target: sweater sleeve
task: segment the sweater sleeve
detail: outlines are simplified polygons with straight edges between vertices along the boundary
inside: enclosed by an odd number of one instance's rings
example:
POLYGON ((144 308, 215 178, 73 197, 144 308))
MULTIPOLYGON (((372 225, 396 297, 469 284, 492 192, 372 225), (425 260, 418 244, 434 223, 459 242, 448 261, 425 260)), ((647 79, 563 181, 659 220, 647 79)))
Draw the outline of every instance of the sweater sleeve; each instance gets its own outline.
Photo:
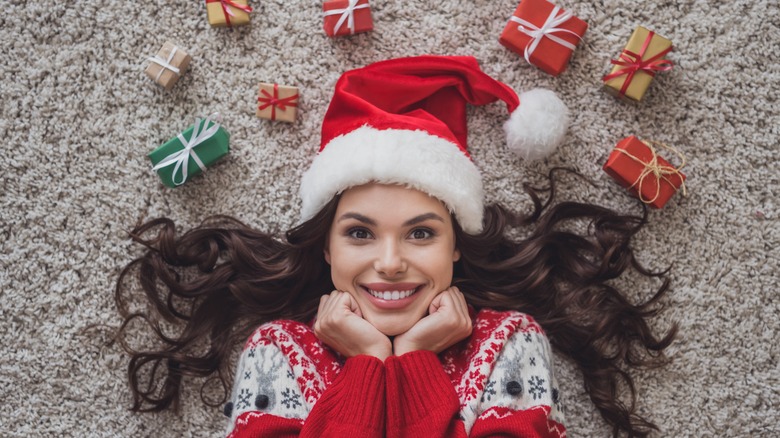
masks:
POLYGON ((243 351, 239 360, 234 381, 234 386, 230 400, 225 406, 225 414, 230 417, 228 432, 229 436, 261 436, 247 432, 257 423, 272 423, 271 430, 279 431, 278 436, 297 436, 303 421, 309 414, 309 408, 295 379, 292 370, 280 349, 277 345, 271 343, 251 346, 243 351))
POLYGON ((425 350, 419 350, 399 356, 391 356, 385 360, 387 393, 387 438, 413 437, 442 438, 461 437, 466 436, 462 421, 458 421, 459 401, 454 389, 437 356, 432 352, 425 350))
POLYGON ((424 436, 428 438, 443 437, 564 437, 566 433, 563 424, 557 385, 553 373, 549 344, 543 333, 525 327, 514 333, 504 346, 490 374, 478 386, 481 392, 475 404, 467 403, 462 406, 454 387, 438 357, 430 351, 416 351, 397 357, 391 357, 386 360, 387 396, 387 437, 424 436), (464 421, 467 416, 475 420, 464 421))
POLYGON ((232 438, 247 437, 321 437, 354 436, 379 437, 383 435, 385 402, 384 397, 384 366, 378 359, 366 356, 358 356, 348 359, 339 374, 312 407, 308 407, 293 373, 285 357, 275 344, 257 346, 244 352, 241 356, 231 401, 232 407, 228 436, 232 438))
POLYGON ((477 410, 477 418, 470 430, 470 437, 500 436, 525 437, 551 437, 558 438, 566 436, 559 390, 554 371, 551 350, 547 336, 540 330, 524 327, 515 332, 504 346, 485 384, 477 410))

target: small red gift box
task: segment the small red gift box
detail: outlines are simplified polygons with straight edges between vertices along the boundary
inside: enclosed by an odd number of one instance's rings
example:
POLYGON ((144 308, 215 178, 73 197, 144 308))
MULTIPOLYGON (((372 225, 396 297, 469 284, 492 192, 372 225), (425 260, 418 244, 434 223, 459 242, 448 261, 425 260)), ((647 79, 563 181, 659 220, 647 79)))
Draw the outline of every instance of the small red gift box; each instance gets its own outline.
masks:
POLYGON ((529 63, 554 76, 558 75, 565 70, 576 46, 587 30, 588 24, 572 14, 545 0, 522 0, 502 32, 499 40, 502 45, 525 58, 529 63))
POLYGON ((323 9, 325 13, 324 22, 324 29, 327 35, 331 37, 356 34, 373 30, 373 22, 371 16, 370 7, 367 0, 326 0, 323 4, 323 9))
POLYGON ((622 140, 618 143, 602 169, 643 202, 655 208, 662 208, 680 187, 686 192, 684 182, 686 177, 680 171, 684 165, 684 157, 675 150, 665 145, 643 141, 634 136, 631 136, 622 140), (668 149, 679 155, 683 162, 679 167, 674 167, 661 157, 657 155, 654 145, 659 145, 668 149))

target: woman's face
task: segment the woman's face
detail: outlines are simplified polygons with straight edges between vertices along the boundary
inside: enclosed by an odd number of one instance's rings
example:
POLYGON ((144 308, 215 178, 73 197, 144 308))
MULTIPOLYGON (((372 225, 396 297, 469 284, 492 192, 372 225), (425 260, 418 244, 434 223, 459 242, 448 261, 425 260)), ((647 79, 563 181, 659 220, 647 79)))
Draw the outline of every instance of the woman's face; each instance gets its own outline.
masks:
POLYGON ((450 286, 453 274, 453 263, 459 259, 461 253, 456 249, 453 225, 449 212, 442 202, 419 191, 396 185, 368 184, 347 190, 341 196, 325 249, 325 259, 330 264, 332 280, 337 290, 347 292, 356 300, 364 318, 385 335, 394 336, 405 332, 426 315, 430 304, 435 296, 450 286))

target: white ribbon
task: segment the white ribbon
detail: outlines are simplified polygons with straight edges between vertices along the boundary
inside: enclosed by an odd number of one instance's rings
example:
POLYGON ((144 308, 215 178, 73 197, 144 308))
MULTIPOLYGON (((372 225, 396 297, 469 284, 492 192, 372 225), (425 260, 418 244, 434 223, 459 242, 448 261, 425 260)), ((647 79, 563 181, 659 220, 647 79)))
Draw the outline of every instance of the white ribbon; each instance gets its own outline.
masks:
POLYGON ((546 37, 555 42, 574 51, 576 46, 565 40, 553 35, 553 33, 560 32, 570 33, 580 39, 582 38, 574 32, 567 29, 557 27, 570 19, 574 16, 572 12, 568 11, 563 12, 560 16, 556 16, 561 8, 555 5, 542 27, 537 27, 536 25, 516 16, 512 16, 509 20, 519 24, 518 31, 530 36, 532 38, 526 46, 524 52, 524 56, 527 62, 531 64, 530 57, 533 53, 542 39, 546 37))
POLYGON ((150 61, 158 64, 162 67, 159 71, 154 81, 159 81, 160 78, 165 69, 171 70, 175 74, 178 76, 180 75, 180 70, 176 67, 169 63, 172 61, 177 50, 177 46, 174 46, 166 60, 162 58, 157 54, 153 57, 148 58, 150 61))
POLYGON ((197 117, 190 139, 186 140, 181 132, 177 137, 184 147, 183 149, 169 155, 153 167, 154 171, 171 165, 175 165, 172 174, 172 182, 178 186, 187 181, 189 156, 190 155, 203 172, 207 168, 193 149, 204 141, 213 136, 218 130, 220 126, 218 122, 219 114, 215 113, 206 118, 205 121, 197 117), (176 182, 176 173, 181 169, 182 177, 180 182, 176 182), (207 127, 212 120, 212 117, 217 119, 211 127, 207 127))
POLYGON ((325 11, 325 16, 328 16, 341 14, 340 18, 334 27, 333 33, 336 34, 346 20, 351 35, 355 33, 354 10, 359 9, 368 8, 371 6, 367 3, 358 6, 357 4, 360 0, 348 0, 348 6, 343 9, 336 9, 325 11))

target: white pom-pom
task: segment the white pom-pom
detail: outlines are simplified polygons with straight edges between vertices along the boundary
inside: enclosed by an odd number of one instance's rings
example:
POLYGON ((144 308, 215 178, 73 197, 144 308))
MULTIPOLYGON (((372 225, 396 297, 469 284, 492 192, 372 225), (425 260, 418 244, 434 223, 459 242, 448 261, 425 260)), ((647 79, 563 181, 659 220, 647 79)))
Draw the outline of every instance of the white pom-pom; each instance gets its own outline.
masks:
POLYGON ((569 123, 568 108, 553 91, 545 89, 534 89, 523 93, 519 97, 520 105, 511 115, 504 125, 508 146, 512 151, 522 158, 530 161, 535 160, 548 156, 563 140, 569 123))

